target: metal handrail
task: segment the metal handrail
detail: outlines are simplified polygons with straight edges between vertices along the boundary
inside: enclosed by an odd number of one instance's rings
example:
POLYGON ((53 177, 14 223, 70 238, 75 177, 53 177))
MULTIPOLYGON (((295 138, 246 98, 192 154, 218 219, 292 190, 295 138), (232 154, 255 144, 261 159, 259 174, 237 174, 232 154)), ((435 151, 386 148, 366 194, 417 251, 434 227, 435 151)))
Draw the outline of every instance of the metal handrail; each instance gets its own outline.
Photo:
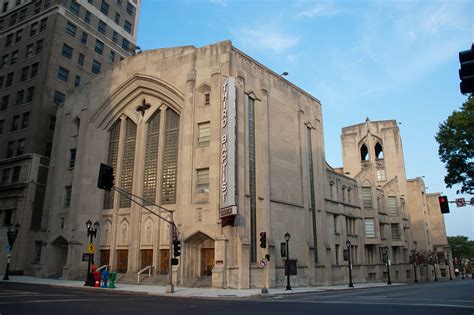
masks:
POLYGON ((147 269, 148 271, 148 276, 151 277, 151 270, 152 266, 146 266, 146 267, 139 271, 138 270, 137 277, 137 285, 141 284, 140 283, 140 275, 146 271, 147 269))
POLYGON ((102 266, 97 269, 96 270, 96 271, 100 271, 100 270, 104 269, 108 270, 108 265, 104 265, 102 266))

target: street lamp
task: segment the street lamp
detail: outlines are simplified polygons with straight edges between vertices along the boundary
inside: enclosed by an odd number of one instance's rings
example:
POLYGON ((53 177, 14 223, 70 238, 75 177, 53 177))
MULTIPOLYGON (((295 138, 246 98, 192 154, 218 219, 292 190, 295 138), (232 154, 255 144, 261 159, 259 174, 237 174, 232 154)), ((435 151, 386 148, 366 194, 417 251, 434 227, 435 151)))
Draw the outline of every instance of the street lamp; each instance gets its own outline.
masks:
POLYGON ((432 265, 434 274, 435 281, 438 281, 436 272, 436 268, 435 265, 436 261, 435 257, 436 258, 434 253, 431 253, 429 257, 429 263, 432 265))
POLYGON ((7 233, 7 237, 9 245, 8 249, 7 260, 6 269, 5 274, 3 280, 9 280, 9 267, 11 258, 11 254, 14 243, 18 235, 20 227, 20 224, 17 223, 14 227, 13 231, 12 228, 12 224, 8 224, 7 229, 8 227, 7 233))
POLYGON ((348 239, 346 242, 346 243, 348 258, 349 277, 349 287, 354 287, 352 280, 352 274, 351 253, 351 243, 348 239))
POLYGON ((388 247, 385 247, 385 252, 386 262, 387 268, 388 280, 387 284, 389 285, 393 284, 391 283, 390 272, 390 263, 388 253, 389 250, 388 247))
POLYGON ((417 277, 416 262, 417 255, 416 254, 416 250, 412 249, 414 250, 411 250, 411 256, 412 262, 414 269, 414 278, 415 278, 414 282, 417 283, 418 281, 417 277))
POLYGON ((292 289, 290 283, 290 274, 289 255, 289 241, 291 237, 291 235, 287 232, 286 234, 285 232, 284 238, 286 242, 286 265, 287 279, 287 283, 286 290, 290 290, 292 289))
POLYGON ((449 277, 450 280, 454 280, 452 278, 451 269, 450 271, 450 266, 449 255, 446 255, 445 259, 445 263, 446 263, 448 267, 449 277))
POLYGON ((94 280, 93 275, 90 270, 91 266, 93 251, 90 249, 93 249, 92 243, 94 238, 96 237, 97 231, 100 225, 98 221, 97 221, 93 224, 89 219, 86 223, 87 231, 87 236, 90 237, 89 251, 88 262, 87 273, 87 277, 84 286, 94 286, 94 280))

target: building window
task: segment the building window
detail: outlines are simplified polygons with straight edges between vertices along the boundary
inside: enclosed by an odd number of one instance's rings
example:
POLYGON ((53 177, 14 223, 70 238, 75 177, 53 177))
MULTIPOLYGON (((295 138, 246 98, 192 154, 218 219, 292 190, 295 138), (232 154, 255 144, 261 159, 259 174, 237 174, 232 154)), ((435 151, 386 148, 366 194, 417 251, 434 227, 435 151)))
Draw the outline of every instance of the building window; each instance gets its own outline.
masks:
POLYGON ((196 191, 198 194, 201 193, 209 193, 209 168, 203 168, 205 169, 200 169, 196 170, 196 191))
MULTIPOLYGON (((5 55, 3 55, 1 64, 1 68, 3 68, 7 66, 8 66, 9 59, 9 55, 7 54, 5 55)), ((1 89, 1 85, 0 87, 1 89)))
POLYGON ((7 110, 9 101, 9 95, 6 95, 2 97, 2 101, 0 110, 3 111, 7 110))
POLYGON ((102 0, 101 7, 101 12, 105 15, 107 16, 108 14, 109 8, 109 4, 107 2, 103 1, 102 0))
POLYGON ((28 44, 30 45, 27 45, 25 53, 25 59, 27 59, 33 56, 33 44, 28 44))
POLYGON ((30 36, 34 36, 37 33, 38 29, 38 22, 35 22, 31 24, 30 29, 30 36))
POLYGON ((127 51, 129 51, 129 41, 127 39, 123 38, 122 41, 122 48, 127 51))
POLYGON ((18 55, 19 51, 17 50, 15 51, 13 51, 11 55, 10 64, 12 65, 16 63, 18 59, 18 55))
POLYGON ((21 166, 16 166, 13 168, 12 177, 12 183, 18 183, 20 178, 21 168, 21 166))
POLYGON ((395 196, 388 196, 387 201, 388 213, 392 216, 398 216, 399 212, 398 213, 397 200, 395 196))
POLYGON ((22 124, 21 128, 24 129, 28 128, 29 122, 30 113, 29 112, 25 112, 24 114, 23 112, 22 119, 22 124))
POLYGON ((27 103, 31 103, 33 99, 34 91, 34 86, 27 88, 27 90, 25 102, 27 103))
POLYGON ((3 217, 3 226, 7 226, 12 225, 13 210, 11 209, 7 209, 9 210, 4 210, 3 217))
POLYGON ((132 15, 134 12, 134 7, 129 1, 127 4, 126 10, 129 15, 132 15))
POLYGON ((17 14, 15 13, 16 14, 12 14, 10 17, 10 26, 14 26, 12 25, 16 24, 17 18, 17 14))
POLYGON ((114 20, 116 24, 118 24, 119 26, 120 22, 120 14, 116 12, 115 15, 115 20, 114 20))
POLYGON ((29 67, 30 66, 27 66, 22 68, 20 78, 20 82, 22 82, 26 81, 28 77, 29 67))
POLYGON ((19 139, 17 145, 17 150, 16 155, 18 156, 23 155, 24 151, 25 143, 25 138, 21 138, 23 139, 19 139))
POLYGON ((57 75, 57 79, 66 83, 68 82, 69 70, 60 66, 59 66, 57 75))
POLYGON ((364 218, 365 228, 365 233, 367 238, 375 238, 375 223, 374 218, 366 218, 365 220, 364 218))
POLYGON ((204 96, 204 103, 205 105, 209 105, 210 103, 210 93, 208 92, 209 93, 205 93, 204 96))
POLYGON ((91 71, 93 74, 97 74, 100 73, 101 69, 101 63, 97 61, 94 59, 93 59, 91 71))
POLYGON ((198 124, 198 146, 205 146, 209 145, 210 141, 210 122, 204 122, 198 124))
POLYGON ((5 185, 10 183, 10 173, 11 169, 9 168, 5 168, 4 170, 3 168, 2 179, 2 184, 5 185))
POLYGON ((31 74, 31 78, 35 78, 36 77, 38 73, 39 63, 34 63, 36 64, 32 64, 31 74))
POLYGON ((10 87, 12 85, 14 76, 14 72, 10 72, 12 73, 8 73, 7 76, 5 84, 5 87, 10 87))
POLYGON ((24 20, 26 16, 26 9, 24 9, 20 11, 19 16, 19 20, 20 22, 24 20))
POLYGON ((363 144, 360 149, 361 159, 361 161, 367 161, 369 160, 369 156, 367 146, 364 144, 363 144))
POLYGON ((248 166, 250 205, 250 226, 251 240, 250 245, 251 249, 250 256, 250 262, 256 262, 257 258, 256 235, 256 170, 256 166, 255 159, 256 161, 255 138, 255 100, 250 96, 247 98, 248 102, 248 131, 248 166))
POLYGON ((159 139, 161 111, 158 110, 152 115, 146 124, 147 135, 146 137, 145 160, 144 182, 143 195, 145 200, 155 203, 156 199, 157 177, 157 165, 158 159, 159 139))
POLYGON ((36 3, 35 1, 34 9, 34 13, 36 14, 40 12, 41 10, 41 3, 42 5, 41 1, 37 1, 36 3))
POLYGON ((98 30, 101 34, 105 35, 106 33, 106 23, 104 22, 105 21, 99 20, 98 26, 98 30))
POLYGON ((72 186, 65 186, 65 190, 64 205, 65 208, 69 208, 71 203, 71 200, 72 186))
MULTIPOLYGON (((128 192, 132 191, 133 182, 133 178, 134 172, 133 172, 135 156, 135 152, 136 136, 137 126, 130 118, 126 118, 125 125, 125 141, 123 150, 122 163, 121 175, 120 179, 121 183, 121 188, 128 192)), ((124 196, 120 196, 120 208, 126 208, 131 206, 131 202, 129 198, 125 198, 124 196)))
POLYGON ((71 0, 70 10, 74 15, 79 16, 80 12, 80 5, 75 1, 77 0, 71 0))
POLYGON ((40 22, 40 32, 44 31, 46 30, 47 22, 47 18, 43 18, 40 22))
POLYGON ((15 42, 17 43, 21 41, 22 37, 23 29, 21 29, 16 32, 16 37, 15 42))
POLYGON ((76 148, 74 148, 69 150, 69 168, 73 169, 75 167, 76 155, 76 148))
POLYGON ((377 176, 377 181, 386 181, 386 176, 385 169, 378 169, 376 170, 377 176))
POLYGON ((375 156, 376 160, 380 160, 384 159, 384 155, 382 146, 378 141, 377 144, 376 143, 374 150, 375 148, 375 156))
POLYGON ((79 66, 84 66, 84 58, 85 58, 84 54, 80 53, 79 53, 78 57, 78 61, 77 62, 79 66))
POLYGON ((87 45, 88 35, 86 32, 82 32, 81 39, 81 43, 85 45, 87 45))
POLYGON ((12 118, 12 122, 10 131, 13 132, 19 129, 20 115, 14 115, 12 118))
POLYGON ((166 120, 165 124, 166 130, 164 141, 164 153, 162 173, 162 190, 161 194, 162 198, 162 204, 172 204, 176 203, 177 172, 177 168, 179 128, 180 116, 169 108, 165 112, 166 120))
POLYGON ((399 241, 401 240, 399 224, 397 223, 392 223, 391 226, 392 240, 395 241, 399 241))
POLYGON ((111 50, 109 56, 109 62, 112 63, 115 61, 115 52, 111 50))
POLYGON ((75 76, 75 81, 74 86, 76 87, 80 85, 81 81, 81 77, 78 75, 75 76))
MULTIPOLYGON (((121 121, 119 120, 114 123, 114 124, 109 131, 109 142, 108 155, 107 164, 113 167, 114 171, 114 176, 117 176, 116 172, 118 157, 119 142, 121 121)), ((104 202, 103 209, 112 209, 114 204, 114 193, 110 191, 105 192, 104 202)))
POLYGON ((124 30, 129 33, 131 33, 131 30, 132 26, 130 22, 126 20, 125 19, 124 26, 124 30))
POLYGON ((346 217, 346 231, 348 236, 356 236, 356 218, 346 217))
POLYGON ((95 52, 96 52, 101 55, 102 55, 104 47, 104 43, 97 39, 96 38, 95 48, 95 52))
POLYGON ((53 104, 57 105, 58 106, 64 103, 65 101, 65 94, 56 90, 54 96, 53 100, 53 104))
POLYGON ((91 18, 91 12, 87 11, 86 12, 84 17, 84 21, 88 24, 90 24, 91 18))
POLYGON ((362 187, 362 195, 363 207, 367 209, 368 207, 369 209, 373 207, 372 200, 372 192, 371 187, 362 187))
POLYGON ((386 226, 382 223, 379 224, 380 236, 381 240, 385 240, 386 238, 385 227, 386 226))
POLYGON ((73 37, 75 37, 76 33, 76 26, 70 22, 67 22, 66 26, 65 33, 73 37))
POLYGON ((66 58, 68 59, 72 59, 73 49, 72 47, 64 43, 63 46, 62 51, 62 55, 66 58))
POLYGON ((55 116, 50 116, 49 125, 49 130, 54 131, 55 128, 56 118, 55 116))
POLYGON ((35 53, 38 54, 42 52, 43 46, 43 39, 39 40, 36 43, 36 49, 35 53))
POLYGON ((9 47, 12 43, 13 39, 13 33, 8 35, 7 35, 5 43, 5 48, 9 47))
POLYGON ((334 234, 336 235, 340 234, 338 221, 339 219, 339 215, 334 214, 333 217, 333 226, 334 234))
POLYGON ((6 158, 10 158, 13 157, 14 153, 14 149, 15 143, 14 141, 9 141, 7 145, 7 146, 6 158))
POLYGON ((42 249, 42 241, 35 241, 35 246, 34 250, 33 263, 40 263, 41 259, 42 249))
POLYGON ((112 37, 112 41, 115 43, 117 43, 118 37, 118 33, 115 31, 113 31, 112 37))
POLYGON ((17 91, 15 106, 19 106, 19 105, 23 104, 24 94, 24 90, 19 90, 21 91, 17 91))

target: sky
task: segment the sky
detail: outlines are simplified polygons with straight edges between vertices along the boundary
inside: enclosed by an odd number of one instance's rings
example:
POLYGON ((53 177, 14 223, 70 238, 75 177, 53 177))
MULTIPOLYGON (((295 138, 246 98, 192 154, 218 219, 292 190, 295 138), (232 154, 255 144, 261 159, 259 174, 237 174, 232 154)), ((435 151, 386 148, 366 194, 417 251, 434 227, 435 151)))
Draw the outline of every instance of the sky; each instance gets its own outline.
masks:
MULTIPOLYGON (((137 41, 142 50, 191 45, 199 47, 230 39, 234 46, 277 73, 289 72, 287 79, 320 100, 322 104, 326 161, 333 167, 342 166, 341 128, 364 122, 367 116, 373 121, 394 119, 398 121, 402 138, 407 179, 424 176, 427 192, 440 192, 447 195, 449 200, 464 197, 468 200, 473 196, 456 194, 457 186, 450 190, 444 185, 445 168, 438 156, 438 144, 434 138, 441 123, 468 99, 459 92, 459 51, 470 49, 474 39, 474 0, 422 1, 390 1, 340 0, 336 1, 292 0, 143 0, 139 20, 137 41)), ((450 204, 451 213, 445 215, 447 236, 464 235, 474 241, 474 206, 457 208, 455 204, 450 204)))

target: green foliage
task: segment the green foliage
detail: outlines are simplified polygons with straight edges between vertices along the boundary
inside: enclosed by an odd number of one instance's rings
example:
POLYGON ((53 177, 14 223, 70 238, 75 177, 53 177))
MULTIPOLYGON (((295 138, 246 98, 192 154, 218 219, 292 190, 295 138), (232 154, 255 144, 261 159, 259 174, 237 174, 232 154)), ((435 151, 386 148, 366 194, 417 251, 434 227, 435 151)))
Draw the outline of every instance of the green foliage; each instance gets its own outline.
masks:
POLYGON ((453 185, 460 184, 462 188, 456 192, 463 193, 474 194, 474 101, 474 97, 471 97, 461 106, 460 111, 455 111, 450 115, 446 121, 439 125, 439 130, 435 138, 439 145, 438 155, 443 163, 445 163, 447 174, 444 179, 447 187, 452 189, 453 185))
POLYGON ((448 236, 447 239, 452 251, 452 254, 453 258, 462 258, 460 257, 467 258, 474 258, 474 241, 469 240, 468 237, 464 236, 448 236))

